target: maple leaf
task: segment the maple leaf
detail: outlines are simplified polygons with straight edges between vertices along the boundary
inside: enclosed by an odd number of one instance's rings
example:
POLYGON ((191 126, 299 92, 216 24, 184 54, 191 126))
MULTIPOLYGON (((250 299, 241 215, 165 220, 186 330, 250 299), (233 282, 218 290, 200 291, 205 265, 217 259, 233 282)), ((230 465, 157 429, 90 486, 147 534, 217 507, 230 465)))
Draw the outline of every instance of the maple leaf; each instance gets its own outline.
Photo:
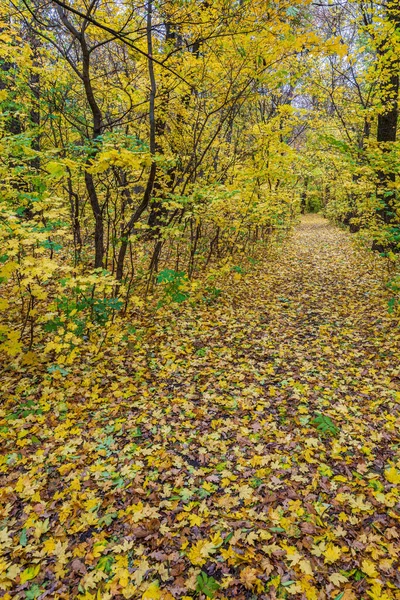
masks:
POLYGON ((348 578, 340 573, 338 572, 334 573, 333 573, 329 576, 329 580, 337 587, 340 587, 341 582, 342 583, 346 583, 348 580, 348 578))
POLYGON ((206 561, 209 555, 215 552, 217 548, 223 541, 219 533, 216 533, 211 540, 199 540, 196 544, 192 546, 187 555, 190 561, 195 565, 202 566, 206 561))
POLYGON ((162 594, 160 589, 158 581, 154 581, 148 586, 146 590, 143 594, 141 598, 143 599, 141 600, 159 600, 162 598, 162 594))
POLYGON ((287 559, 291 562, 291 566, 297 565, 302 558, 302 555, 298 552, 296 547, 292 546, 288 547, 285 547, 285 548, 287 555, 287 559))
POLYGON ((40 570, 40 564, 33 566, 27 568, 21 572, 20 576, 20 580, 21 584, 22 584, 35 578, 38 574, 40 570))
POLYGON ((322 552, 325 558, 324 562, 330 564, 337 561, 340 557, 342 553, 340 547, 336 546, 332 544, 328 544, 327 548, 322 552))
POLYGON ((307 575, 313 575, 313 570, 310 561, 303 559, 298 562, 301 572, 307 575))
POLYGON ((246 485, 243 485, 239 487, 239 497, 244 500, 246 500, 250 499, 253 495, 253 491, 254 491, 250 486, 246 485))
POLYGON ((203 521, 203 518, 198 515, 194 514, 192 514, 188 516, 188 517, 190 524, 192 527, 201 525, 203 521))
POLYGON ((258 540, 258 536, 257 532, 253 531, 249 533, 246 538, 246 543, 250 545, 254 546, 256 541, 258 540))
POLYGON ((258 583, 260 583, 260 580, 258 578, 259 572, 255 569, 250 567, 246 567, 240 571, 240 579, 247 589, 251 589, 258 583))
POLYGON ((376 571, 375 565, 372 561, 366 559, 362 561, 361 568, 364 573, 369 577, 376 578, 379 574, 377 570, 376 571))
POLYGON ((399 471, 393 466, 392 465, 389 469, 385 470, 385 477, 390 483, 395 484, 400 484, 400 471, 399 471))
POLYGON ((378 583, 374 583, 370 590, 367 591, 368 596, 373 600, 392 600, 392 596, 387 593, 383 590, 382 585, 378 583))
POLYGON ((136 570, 135 571, 132 576, 134 583, 138 586, 141 584, 150 566, 147 560, 146 559, 142 559, 138 565, 136 570))

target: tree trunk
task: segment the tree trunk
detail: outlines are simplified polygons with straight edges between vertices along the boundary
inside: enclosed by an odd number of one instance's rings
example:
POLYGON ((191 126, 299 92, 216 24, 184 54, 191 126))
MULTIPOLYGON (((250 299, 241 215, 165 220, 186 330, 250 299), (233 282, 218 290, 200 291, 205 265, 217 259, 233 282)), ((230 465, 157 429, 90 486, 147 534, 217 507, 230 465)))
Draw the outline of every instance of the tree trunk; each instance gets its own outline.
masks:
POLYGON ((155 101, 157 90, 153 60, 152 61, 153 51, 152 24, 153 6, 152 0, 148 0, 147 5, 147 14, 146 29, 148 60, 148 71, 150 83, 149 106, 149 149, 153 160, 152 162, 145 192, 141 203, 131 217, 129 221, 123 229, 121 238, 122 239, 117 261, 116 277, 117 281, 121 281, 123 277, 123 271, 125 258, 128 246, 128 241, 135 224, 149 205, 153 191, 155 182, 157 167, 155 160, 156 146, 156 129, 155 106, 155 101))
POLYGON ((300 204, 301 214, 305 215, 307 208, 307 196, 309 179, 307 176, 304 179, 304 186, 301 195, 300 204))
MULTIPOLYGON (((388 37, 381 42, 378 48, 378 57, 386 74, 382 76, 381 89, 381 102, 384 107, 384 111, 378 115, 377 132, 377 141, 382 153, 388 153, 392 150, 391 145, 396 142, 398 114, 399 76, 400 61, 392 50, 392 39, 388 37)), ((398 222, 395 206, 395 196, 394 185, 396 177, 393 171, 387 169, 377 171, 377 196, 380 206, 377 212, 379 221, 386 225, 398 222)), ((400 32, 400 15, 398 3, 390 0, 386 7, 388 21, 392 25, 395 32, 400 32)), ((386 250, 381 243, 375 240, 373 244, 373 249, 380 251, 386 250)))

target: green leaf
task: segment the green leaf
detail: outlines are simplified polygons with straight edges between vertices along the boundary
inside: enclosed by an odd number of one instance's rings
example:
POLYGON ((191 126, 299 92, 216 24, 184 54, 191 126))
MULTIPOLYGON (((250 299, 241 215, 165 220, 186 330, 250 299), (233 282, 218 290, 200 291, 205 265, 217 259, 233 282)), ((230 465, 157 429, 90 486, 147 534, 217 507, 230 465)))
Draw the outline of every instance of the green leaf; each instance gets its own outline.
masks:
POLYGON ((232 532, 229 533, 224 539, 223 543, 225 544, 229 542, 232 538, 234 534, 233 530, 232 532))
POLYGON ((183 272, 178 272, 172 269, 165 269, 158 274, 156 279, 158 284, 159 283, 169 283, 174 281, 179 280, 185 277, 185 273, 183 272))
POLYGON ((41 588, 37 584, 33 584, 29 589, 25 591, 25 598, 29 600, 35 600, 42 592, 41 588))
POLYGON ((220 588, 220 584, 211 576, 210 578, 204 571, 200 571, 202 572, 197 576, 197 580, 196 591, 203 593, 209 598, 214 598, 214 593, 220 588))
POLYGON ((99 560, 96 566, 96 570, 101 570, 108 574, 111 572, 113 563, 114 563, 114 557, 109 555, 105 556, 102 556, 99 560))
POLYGON ((330 435, 335 436, 339 433, 339 430, 334 423, 330 417, 321 413, 317 413, 316 417, 313 419, 312 423, 317 429, 317 430, 326 435, 330 435))
POLYGON ((26 528, 23 528, 19 538, 19 542, 21 546, 25 547, 27 544, 28 543, 27 540, 26 528))
POLYGON ((197 350, 196 353, 197 356, 202 357, 206 356, 207 352, 208 351, 204 348, 201 348, 197 350))

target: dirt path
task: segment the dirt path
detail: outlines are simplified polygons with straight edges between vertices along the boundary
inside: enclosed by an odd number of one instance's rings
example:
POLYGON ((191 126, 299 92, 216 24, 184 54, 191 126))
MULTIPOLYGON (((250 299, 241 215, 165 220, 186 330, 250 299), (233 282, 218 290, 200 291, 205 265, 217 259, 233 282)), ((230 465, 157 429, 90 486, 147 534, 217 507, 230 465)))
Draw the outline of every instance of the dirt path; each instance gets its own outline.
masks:
POLYGON ((349 235, 327 224, 321 217, 306 217, 279 255, 235 279, 216 304, 169 309, 151 316, 128 339, 111 335, 112 347, 73 366, 66 377, 24 376, 7 399, 3 416, 12 413, 22 394, 42 411, 2 420, 3 474, 3 586, 11 598, 121 598, 165 599, 199 597, 254 599, 293 598, 315 600, 400 599, 400 454, 399 331, 395 319, 389 315, 378 261, 371 254, 355 251, 349 235))

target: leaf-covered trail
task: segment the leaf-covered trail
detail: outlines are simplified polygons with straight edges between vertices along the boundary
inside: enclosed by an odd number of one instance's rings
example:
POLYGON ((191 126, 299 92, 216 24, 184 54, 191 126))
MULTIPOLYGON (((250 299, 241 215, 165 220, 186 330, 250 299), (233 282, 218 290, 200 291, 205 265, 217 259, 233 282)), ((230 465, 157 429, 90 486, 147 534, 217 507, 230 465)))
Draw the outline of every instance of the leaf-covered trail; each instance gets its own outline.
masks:
POLYGON ((380 599, 400 598, 400 455, 399 330, 395 318, 388 314, 379 261, 368 253, 355 251, 349 235, 327 224, 320 216, 307 216, 278 256, 235 278, 220 300, 211 306, 168 308, 143 320, 129 340, 111 336, 114 343, 94 356, 90 352, 63 377, 36 365, 36 379, 28 368, 3 380, 6 398, 2 415, 2 515, 0 577, 7 598, 185 598, 206 595, 217 598, 380 599), (32 399, 35 408, 17 408, 32 399))

